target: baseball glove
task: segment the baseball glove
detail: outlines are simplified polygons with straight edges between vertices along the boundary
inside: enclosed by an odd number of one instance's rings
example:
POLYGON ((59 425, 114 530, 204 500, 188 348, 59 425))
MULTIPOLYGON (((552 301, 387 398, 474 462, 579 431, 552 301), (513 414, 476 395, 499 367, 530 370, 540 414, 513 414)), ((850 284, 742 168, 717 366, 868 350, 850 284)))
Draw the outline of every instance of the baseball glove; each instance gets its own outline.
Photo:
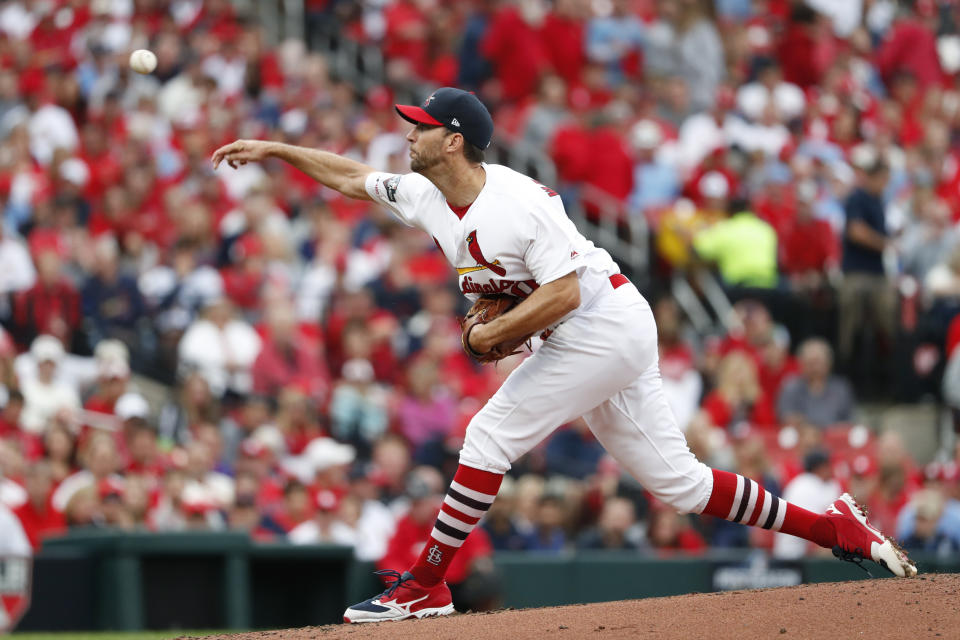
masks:
POLYGON ((499 343, 484 353, 478 353, 470 346, 469 339, 470 332, 476 325, 487 323, 506 313, 520 302, 514 296, 502 295, 489 295, 480 297, 472 306, 465 317, 461 321, 461 335, 462 345, 466 353, 478 362, 483 363, 495 362, 514 354, 519 353, 519 347, 525 344, 530 348, 530 340, 533 334, 512 340, 499 343))

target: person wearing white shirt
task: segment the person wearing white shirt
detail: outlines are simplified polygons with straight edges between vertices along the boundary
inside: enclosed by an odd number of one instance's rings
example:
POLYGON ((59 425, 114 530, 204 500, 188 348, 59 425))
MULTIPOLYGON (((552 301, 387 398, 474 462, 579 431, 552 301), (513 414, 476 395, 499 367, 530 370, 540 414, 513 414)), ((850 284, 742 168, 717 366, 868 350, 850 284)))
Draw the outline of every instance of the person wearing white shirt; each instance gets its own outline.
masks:
POLYGON ((79 492, 85 490, 97 489, 101 481, 108 481, 118 486, 123 486, 124 478, 116 473, 120 465, 119 457, 112 434, 98 433, 92 437, 81 455, 83 468, 64 479, 52 494, 51 501, 52 506, 59 511, 66 512, 71 499, 79 492))
POLYGON ((198 371, 207 382, 215 395, 221 396, 229 390, 241 394, 248 394, 252 387, 251 368, 262 347, 262 340, 249 323, 234 317, 232 306, 228 299, 220 297, 208 302, 202 317, 190 324, 179 345, 180 366, 198 371))
MULTIPOLYGON (((797 476, 784 488, 783 499, 793 504, 809 510, 822 511, 827 508, 841 491, 840 485, 833 477, 832 467, 827 452, 820 450, 813 450, 804 457, 805 472, 797 476)), ((812 545, 800 538, 779 533, 774 538, 773 556, 782 559, 794 559, 803 557, 812 545)))
POLYGON ((64 355, 63 346, 57 338, 47 335, 41 335, 36 338, 30 347, 30 354, 37 363, 37 373, 36 378, 25 380, 21 383, 25 403, 21 422, 24 430, 34 434, 41 434, 46 428, 49 420, 64 410, 71 411, 80 410, 81 404, 77 390, 68 384, 57 380, 56 375, 58 366, 64 355))
POLYGON ((52 159, 55 150, 61 148, 71 151, 77 148, 79 141, 79 134, 73 119, 67 110, 53 103, 49 103, 39 107, 33 113, 29 120, 28 129, 30 136, 30 150, 31 154, 37 162, 44 166, 48 165, 52 159))
POLYGON ((340 518, 340 511, 345 508, 356 509, 356 501, 344 503, 330 490, 319 491, 316 497, 316 514, 313 519, 305 521, 292 529, 288 534, 288 540, 293 544, 299 545, 316 544, 335 544, 353 547, 357 541, 357 530, 340 518))
POLYGON ((29 253, 23 241, 6 234, 0 225, 0 295, 7 294, 28 289, 34 285, 36 278, 36 271, 29 253))

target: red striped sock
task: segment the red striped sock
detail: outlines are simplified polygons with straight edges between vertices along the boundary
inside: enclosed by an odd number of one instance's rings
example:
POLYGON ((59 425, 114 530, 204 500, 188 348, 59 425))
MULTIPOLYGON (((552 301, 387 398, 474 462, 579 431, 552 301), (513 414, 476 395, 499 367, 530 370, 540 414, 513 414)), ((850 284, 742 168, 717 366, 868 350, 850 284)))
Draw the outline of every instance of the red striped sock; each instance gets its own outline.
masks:
POLYGON ((702 513, 731 521, 781 532, 800 537, 829 549, 837 543, 833 527, 824 515, 817 514, 787 502, 781 498, 765 491, 758 483, 741 475, 713 469, 713 490, 709 501, 702 513))
POLYGON ((432 532, 419 558, 410 571, 421 585, 429 587, 442 581, 446 571, 456 552, 495 499, 504 475, 475 469, 460 464, 444 501, 432 532))

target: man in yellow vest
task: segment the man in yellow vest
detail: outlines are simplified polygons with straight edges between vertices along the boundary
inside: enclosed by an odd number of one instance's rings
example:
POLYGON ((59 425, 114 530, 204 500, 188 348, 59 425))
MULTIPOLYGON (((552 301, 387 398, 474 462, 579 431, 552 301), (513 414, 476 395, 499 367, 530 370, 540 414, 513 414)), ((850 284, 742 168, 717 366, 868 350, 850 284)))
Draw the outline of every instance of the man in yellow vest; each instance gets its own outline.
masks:
POLYGON ((749 203, 742 199, 734 199, 731 204, 728 217, 697 233, 693 239, 693 248, 702 259, 716 263, 724 283, 727 287, 775 288, 778 280, 777 255, 777 236, 773 227, 749 210, 749 203))

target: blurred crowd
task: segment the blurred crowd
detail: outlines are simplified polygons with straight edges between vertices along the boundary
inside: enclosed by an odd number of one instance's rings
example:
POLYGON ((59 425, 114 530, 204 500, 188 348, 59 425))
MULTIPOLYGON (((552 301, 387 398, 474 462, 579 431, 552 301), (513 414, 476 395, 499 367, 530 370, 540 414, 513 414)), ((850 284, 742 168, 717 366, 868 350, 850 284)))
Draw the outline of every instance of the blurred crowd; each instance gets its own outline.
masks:
MULTIPOLYGON (((35 549, 45 537, 85 526, 158 531, 245 529, 258 541, 346 543, 383 568, 408 566, 429 533, 470 418, 524 356, 481 369, 461 353, 457 315, 465 309, 444 259, 428 236, 399 224, 370 203, 349 201, 280 162, 211 171, 212 150, 237 138, 269 139, 335 151, 387 171, 407 172, 405 125, 392 110, 393 91, 415 82, 475 89, 495 115, 497 144, 523 144, 542 150, 556 165, 561 195, 594 218, 614 215, 623 232, 641 219, 651 230, 650 296, 658 322, 664 387, 692 449, 709 465, 742 473, 801 506, 821 510, 844 488, 869 504, 873 521, 912 548, 952 554, 960 549, 960 489, 955 451, 925 467, 911 458, 900 436, 864 428, 858 400, 873 395, 933 396, 960 410, 960 157, 955 142, 960 124, 960 7, 951 2, 728 0, 384 1, 306 0, 305 36, 269 46, 261 25, 225 0, 6 0, 0 4, 0 500, 17 514, 35 549), (338 34, 382 50, 388 83, 362 94, 307 45, 317 33, 338 34), (724 334, 694 332, 670 290, 677 278, 695 285, 704 269, 715 269, 734 309, 724 334), (149 76, 129 71, 129 51, 155 50, 159 67, 149 76)), ((802 541, 666 510, 631 481, 578 420, 517 462, 484 522, 456 558, 451 583, 487 568, 492 550, 632 549, 656 554, 752 545, 791 558, 810 552, 802 541)))

